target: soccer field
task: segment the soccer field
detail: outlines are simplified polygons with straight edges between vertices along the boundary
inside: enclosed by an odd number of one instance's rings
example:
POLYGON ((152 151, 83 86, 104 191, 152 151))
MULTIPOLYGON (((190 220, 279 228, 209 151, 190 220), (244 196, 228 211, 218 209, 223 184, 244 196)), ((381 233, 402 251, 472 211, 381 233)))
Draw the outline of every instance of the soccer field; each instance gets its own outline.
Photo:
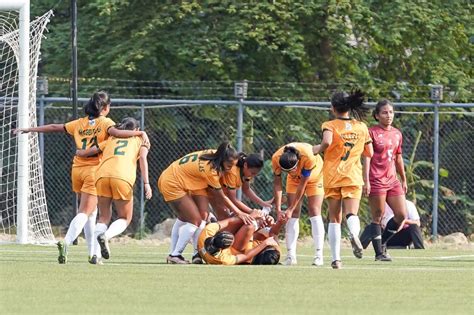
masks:
POLYGON ((354 258, 348 248, 343 250, 343 270, 331 270, 329 250, 325 252, 325 266, 321 268, 311 266, 312 251, 309 246, 299 249, 298 266, 234 266, 230 267, 201 265, 166 265, 167 246, 112 244, 112 258, 101 266, 87 264, 85 245, 71 247, 68 265, 57 265, 57 249, 52 246, 45 247, 12 245, 0 245, 0 314, 170 314, 174 313, 221 314, 402 314, 410 313, 439 314, 471 314, 474 309, 474 254, 472 250, 429 249, 425 250, 390 250, 394 261, 390 263, 373 261, 371 249, 366 251, 366 256, 361 261, 354 258))

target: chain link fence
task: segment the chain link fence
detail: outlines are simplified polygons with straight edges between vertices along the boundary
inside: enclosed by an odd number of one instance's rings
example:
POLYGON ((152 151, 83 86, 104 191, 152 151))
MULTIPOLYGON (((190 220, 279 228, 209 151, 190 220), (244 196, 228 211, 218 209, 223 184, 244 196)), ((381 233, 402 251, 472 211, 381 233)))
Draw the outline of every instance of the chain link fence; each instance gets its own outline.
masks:
MULTIPOLYGON (((143 122, 151 141, 151 150, 148 156, 150 177, 154 194, 151 200, 143 202, 141 186, 138 180, 135 189, 134 218, 127 232, 134 234, 152 231, 153 227, 164 220, 175 215, 159 193, 156 183, 161 172, 173 161, 192 151, 217 147, 223 140, 230 140, 237 148, 241 143, 244 153, 261 153, 265 160, 265 166, 252 185, 257 194, 266 200, 272 197, 272 185, 271 156, 279 147, 294 141, 316 144, 321 140, 321 124, 330 118, 328 102, 315 103, 211 101, 178 101, 165 103, 151 100, 115 100, 109 115, 116 123, 126 116, 131 116, 143 122), (243 114, 243 124, 239 126, 239 105, 243 114)), ((474 122, 473 110, 474 104, 466 107, 442 107, 440 111, 439 161, 440 167, 437 233, 443 235, 455 232, 473 233, 474 200, 473 169, 472 160, 473 156, 474 122)), ((418 106, 407 104, 400 106, 394 105, 397 112, 394 125, 401 129, 404 136, 403 151, 409 184, 408 199, 416 201, 426 234, 431 234, 432 220, 434 176, 433 172, 434 118, 432 105, 418 106)), ((47 201, 52 225, 66 227, 75 213, 75 199, 71 190, 70 177, 71 163, 75 150, 73 141, 65 134, 44 134, 44 172, 47 201)), ((65 99, 43 98, 44 112, 44 124, 61 123, 72 120, 72 109, 65 99)), ((366 199, 362 199, 360 210, 361 222, 370 223, 370 213, 366 199)), ((327 205, 323 205, 323 216, 327 217, 327 205)), ((372 118, 368 118, 367 125, 376 124, 372 118)))

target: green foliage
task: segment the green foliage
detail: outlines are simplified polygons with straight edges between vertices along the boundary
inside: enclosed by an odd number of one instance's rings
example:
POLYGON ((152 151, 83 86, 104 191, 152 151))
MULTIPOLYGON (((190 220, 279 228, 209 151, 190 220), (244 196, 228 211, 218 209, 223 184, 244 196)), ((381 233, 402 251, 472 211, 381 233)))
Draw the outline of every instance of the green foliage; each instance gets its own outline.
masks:
MULTIPOLYGON (((258 1, 254 2, 206 1, 159 2, 148 0, 135 1, 125 0, 92 0, 78 2, 78 27, 79 71, 81 77, 92 78, 96 77, 141 80, 205 81, 210 80, 225 81, 247 79, 254 81, 283 81, 325 83, 321 90, 328 91, 340 87, 333 82, 362 86, 374 99, 389 95, 394 85, 404 99, 427 100, 427 83, 440 83, 447 87, 446 100, 472 100, 472 69, 469 65, 474 49, 468 40, 472 30, 471 15, 473 4, 466 1, 425 2, 421 1, 324 1, 258 1)), ((43 42, 40 74, 52 77, 69 77, 70 70, 69 44, 70 30, 69 1, 45 0, 40 2, 32 2, 32 12, 37 15, 55 5, 55 15, 49 26, 48 40, 43 42)), ((271 92, 273 98, 288 97, 289 91, 271 92)))

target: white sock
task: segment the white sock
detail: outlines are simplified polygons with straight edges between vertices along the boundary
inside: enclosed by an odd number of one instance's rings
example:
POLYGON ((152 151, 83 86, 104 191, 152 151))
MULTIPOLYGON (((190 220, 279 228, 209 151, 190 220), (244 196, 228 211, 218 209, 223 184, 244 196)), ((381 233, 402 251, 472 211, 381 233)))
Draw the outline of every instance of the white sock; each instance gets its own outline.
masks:
POLYGON ((72 243, 78 236, 84 227, 87 221, 88 217, 85 213, 78 213, 73 219, 70 223, 67 233, 65 237, 65 242, 67 245, 71 245, 72 243))
POLYGON ((299 234, 299 218, 290 218, 286 224, 286 229, 285 238, 288 256, 290 256, 294 258, 296 258, 296 251, 297 241, 299 234))
POLYGON ((341 240, 341 225, 338 223, 329 223, 328 230, 328 237, 330 245, 332 258, 332 261, 339 260, 340 262, 341 258, 340 254, 341 240))
POLYGON ((103 223, 97 223, 95 228, 94 241, 94 254, 98 257, 96 258, 101 258, 101 252, 99 244, 97 240, 97 236, 107 231, 107 225, 103 223))
POLYGON ((185 223, 179 230, 179 236, 177 241, 176 246, 171 255, 174 256, 182 255, 183 252, 186 246, 189 242, 193 236, 193 235, 198 228, 196 225, 189 223, 185 223))
POLYGON ((94 234, 96 222, 97 214, 97 209, 90 214, 86 223, 84 227, 84 233, 88 248, 89 254, 89 256, 92 256, 94 252, 94 234))
POLYGON ((347 223, 350 233, 355 236, 359 237, 360 231, 361 230, 360 225, 360 221, 358 216, 356 215, 352 215, 347 219, 347 223))
POLYGON ((325 230, 323 221, 321 215, 317 216, 314 216, 310 218, 312 230, 312 235, 314 243, 315 249, 315 256, 318 257, 323 257, 323 250, 324 244, 325 230))
POLYGON ((193 236, 193 243, 194 251, 193 255, 197 254, 198 252, 198 240, 200 235, 202 231, 205 227, 206 225, 206 221, 201 221, 201 223, 199 227, 196 230, 193 236))
POLYGON ((123 219, 118 219, 114 221, 113 221, 105 233, 105 236, 108 240, 124 232, 128 225, 128 224, 127 220, 123 219))
POLYGON ((172 228, 171 235, 170 253, 171 253, 175 250, 176 244, 178 240, 179 236, 179 230, 182 226, 186 224, 186 222, 179 220, 181 219, 176 218, 175 222, 172 228))

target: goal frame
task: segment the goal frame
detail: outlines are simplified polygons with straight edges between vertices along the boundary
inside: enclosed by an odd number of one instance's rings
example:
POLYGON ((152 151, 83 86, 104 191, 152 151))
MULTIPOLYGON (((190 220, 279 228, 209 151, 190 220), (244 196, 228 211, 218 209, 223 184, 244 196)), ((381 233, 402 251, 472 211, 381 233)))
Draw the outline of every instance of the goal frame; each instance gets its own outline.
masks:
MULTIPOLYGON (((29 111, 28 107, 30 83, 29 80, 29 68, 30 62, 29 51, 30 33, 29 35, 30 15, 30 0, 2 0, 0 3, 0 11, 19 10, 19 52, 20 50, 18 65, 19 76, 18 113, 18 128, 28 128, 29 111)), ((28 186, 29 179, 28 158, 28 134, 20 134, 18 137, 18 165, 17 198, 17 230, 16 241, 20 244, 28 244, 28 195, 29 191, 28 186)))

